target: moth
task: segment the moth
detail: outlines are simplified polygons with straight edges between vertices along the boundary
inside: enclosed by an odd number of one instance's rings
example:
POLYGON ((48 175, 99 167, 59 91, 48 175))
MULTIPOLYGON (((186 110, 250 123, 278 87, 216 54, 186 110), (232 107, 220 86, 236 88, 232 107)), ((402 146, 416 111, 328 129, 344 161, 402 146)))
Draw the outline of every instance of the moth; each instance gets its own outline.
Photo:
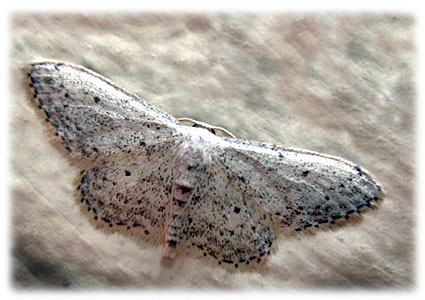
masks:
POLYGON ((179 250, 190 251, 221 265, 237 268, 262 264, 270 254, 282 232, 294 233, 345 222, 373 206, 384 197, 382 189, 369 172, 353 163, 340 158, 311 151, 238 139, 224 129, 188 119, 179 120, 153 106, 103 77, 81 66, 57 61, 41 61, 29 65, 28 75, 32 103, 36 106, 68 153, 71 161, 81 168, 78 190, 78 197, 91 219, 99 226, 115 231, 130 233, 162 247, 164 260, 174 260, 179 250), (215 131, 223 131, 227 136, 217 136, 215 131), (195 126, 183 125, 190 120, 195 126))

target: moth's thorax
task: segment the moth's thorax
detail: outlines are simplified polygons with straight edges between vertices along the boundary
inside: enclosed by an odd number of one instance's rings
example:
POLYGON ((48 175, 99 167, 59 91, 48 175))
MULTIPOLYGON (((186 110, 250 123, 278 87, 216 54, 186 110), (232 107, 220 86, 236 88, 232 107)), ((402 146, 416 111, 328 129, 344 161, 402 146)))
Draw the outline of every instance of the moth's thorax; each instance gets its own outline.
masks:
POLYGON ((210 163, 212 151, 217 143, 214 135, 204 129, 188 127, 188 134, 179 146, 178 152, 174 162, 174 169, 175 183, 188 189, 192 189, 195 188, 200 176, 205 170, 210 163))

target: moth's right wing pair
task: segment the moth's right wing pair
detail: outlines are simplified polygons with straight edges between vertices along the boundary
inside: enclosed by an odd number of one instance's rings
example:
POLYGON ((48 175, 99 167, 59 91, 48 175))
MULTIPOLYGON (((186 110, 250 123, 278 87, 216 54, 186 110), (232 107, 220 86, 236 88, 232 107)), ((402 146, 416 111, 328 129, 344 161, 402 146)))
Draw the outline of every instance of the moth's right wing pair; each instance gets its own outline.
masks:
POLYGON ((189 227, 189 234, 201 225, 206 230, 192 234, 191 239, 202 245, 209 245, 204 251, 213 255, 223 254, 218 258, 225 262, 236 263, 257 259, 268 252, 275 238, 274 228, 286 228, 293 232, 330 223, 342 223, 365 208, 372 207, 384 196, 381 188, 367 172, 354 164, 339 158, 303 150, 297 150, 271 145, 226 138, 230 146, 217 152, 209 169, 200 184, 202 188, 193 196, 192 207, 196 208, 189 214, 195 226, 189 227))
POLYGON ((316 227, 326 223, 332 223, 343 218, 348 218, 351 214, 358 213, 365 207, 374 207, 376 202, 383 198, 383 192, 380 186, 367 171, 348 161, 337 157, 300 149, 285 148, 280 146, 229 139, 229 143, 233 146, 226 150, 234 159, 226 159, 223 163, 231 170, 233 175, 239 178, 238 183, 246 195, 253 198, 278 221, 283 225, 292 227, 296 231, 311 227, 316 227))

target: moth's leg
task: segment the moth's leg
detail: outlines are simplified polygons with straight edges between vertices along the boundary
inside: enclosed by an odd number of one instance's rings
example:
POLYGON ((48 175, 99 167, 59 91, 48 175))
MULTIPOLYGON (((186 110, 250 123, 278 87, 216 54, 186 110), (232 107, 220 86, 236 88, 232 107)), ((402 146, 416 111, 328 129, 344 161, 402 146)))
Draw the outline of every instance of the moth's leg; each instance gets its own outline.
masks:
POLYGON ((207 123, 206 123, 191 119, 192 118, 179 118, 177 119, 181 122, 189 122, 193 123, 192 127, 198 127, 206 129, 215 135, 216 135, 215 131, 220 131, 226 135, 232 138, 236 138, 234 135, 227 130, 221 127, 211 125, 207 123))
POLYGON ((180 185, 174 181, 172 189, 172 197, 171 212, 170 217, 165 236, 165 245, 163 257, 167 259, 174 259, 176 253, 176 249, 183 231, 184 231, 188 224, 186 219, 187 215, 185 212, 187 203, 188 203, 193 193, 193 189, 192 187, 180 185))

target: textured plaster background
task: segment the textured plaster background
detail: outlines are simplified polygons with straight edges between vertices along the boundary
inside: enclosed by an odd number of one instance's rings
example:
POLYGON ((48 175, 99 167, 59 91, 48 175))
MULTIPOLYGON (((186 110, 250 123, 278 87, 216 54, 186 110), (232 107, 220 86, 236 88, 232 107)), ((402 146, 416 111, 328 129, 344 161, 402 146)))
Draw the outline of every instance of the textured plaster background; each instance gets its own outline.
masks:
POLYGON ((263 288, 294 289, 379 288, 410 288, 415 284, 414 117, 415 105, 414 68, 415 64, 414 19, 409 15, 372 14, 140 14, 93 15, 24 14, 11 16, 12 115, 11 120, 11 175, 12 227, 11 276, 14 286, 21 288, 103 288, 107 287, 156 288, 263 288), (363 222, 334 231, 322 231, 312 236, 302 236, 280 241, 279 250, 261 272, 230 273, 189 257, 181 259, 171 269, 160 266, 161 250, 119 235, 107 235, 95 229, 81 213, 73 195, 73 181, 78 172, 52 144, 43 129, 43 122, 28 103, 21 69, 31 61, 40 58, 58 59, 83 65, 107 77, 176 117, 188 117, 226 128, 240 138, 280 144, 323 152, 348 159, 368 169, 382 185, 387 196, 379 210, 366 214, 363 222))

